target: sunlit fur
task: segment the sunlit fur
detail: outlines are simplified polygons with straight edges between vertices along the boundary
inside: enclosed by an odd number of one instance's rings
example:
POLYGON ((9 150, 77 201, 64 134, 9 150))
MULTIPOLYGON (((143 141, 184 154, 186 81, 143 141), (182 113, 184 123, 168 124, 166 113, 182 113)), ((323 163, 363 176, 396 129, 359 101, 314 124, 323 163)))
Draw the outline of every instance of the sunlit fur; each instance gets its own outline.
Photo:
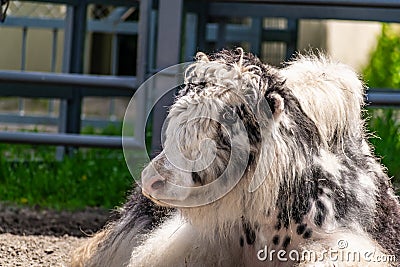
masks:
MULTIPOLYGON (((224 51, 208 56, 199 52, 195 62, 186 72, 185 85, 169 113, 164 148, 173 147, 178 143, 184 158, 195 159, 207 153, 218 155, 207 169, 196 174, 195 179, 189 173, 176 168, 166 159, 166 150, 153 160, 142 174, 143 184, 160 173, 166 180, 165 186, 156 192, 143 192, 155 202, 167 206, 162 197, 174 195, 178 201, 191 200, 192 192, 181 195, 168 182, 195 188, 214 181, 232 159, 238 167, 245 167, 245 172, 236 186, 223 197, 212 203, 198 207, 180 208, 151 225, 139 226, 141 221, 154 213, 147 213, 140 217, 127 213, 89 243, 90 253, 74 255, 74 266, 103 266, 103 262, 113 257, 115 266, 127 263, 125 255, 118 263, 118 255, 131 254, 128 266, 315 266, 315 262, 309 260, 291 261, 258 261, 257 252, 266 246, 275 250, 313 250, 321 257, 320 266, 390 266, 388 262, 369 262, 361 257, 360 262, 329 259, 323 251, 338 248, 338 240, 345 240, 348 245, 343 251, 394 255, 400 259, 400 205, 393 192, 389 179, 372 153, 367 139, 361 114, 364 102, 364 86, 353 70, 342 64, 337 63, 322 55, 299 56, 280 70, 264 64, 252 55, 237 49, 232 51, 224 51), (236 115, 244 124, 247 132, 239 131, 237 121, 231 122, 233 135, 228 136, 217 122, 205 118, 221 118, 231 108, 236 109, 236 115), (244 150, 249 145, 250 156, 231 158, 227 144, 244 150), (265 180, 253 193, 249 189, 253 179, 265 180), (214 139, 215 145, 201 146, 203 139, 214 139), (125 234, 131 242, 116 242, 115 236, 122 239, 125 234), (270 112, 262 107, 263 100, 269 104, 270 112), (148 229, 135 236, 141 227, 148 229)), ((143 203, 127 205, 132 209, 141 210, 143 203)), ((228 173, 233 177, 235 168, 228 173)))

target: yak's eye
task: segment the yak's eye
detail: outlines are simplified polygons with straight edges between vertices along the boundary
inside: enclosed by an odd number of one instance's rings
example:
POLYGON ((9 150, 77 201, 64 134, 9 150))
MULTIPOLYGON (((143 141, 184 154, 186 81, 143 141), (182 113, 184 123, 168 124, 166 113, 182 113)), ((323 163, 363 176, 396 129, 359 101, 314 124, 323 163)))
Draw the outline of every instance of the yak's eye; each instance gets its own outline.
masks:
POLYGON ((223 122, 225 122, 227 124, 232 124, 236 122, 237 118, 237 114, 235 109, 233 108, 230 108, 226 109, 222 116, 223 122))

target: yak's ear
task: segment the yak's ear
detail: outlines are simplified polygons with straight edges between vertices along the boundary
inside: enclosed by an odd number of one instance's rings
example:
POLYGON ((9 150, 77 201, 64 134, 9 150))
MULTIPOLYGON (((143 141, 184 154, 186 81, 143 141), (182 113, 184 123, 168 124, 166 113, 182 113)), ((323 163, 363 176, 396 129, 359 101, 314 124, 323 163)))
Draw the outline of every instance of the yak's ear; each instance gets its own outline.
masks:
POLYGON ((280 95, 277 93, 273 92, 273 93, 266 94, 266 96, 265 97, 270 108, 272 113, 272 115, 274 118, 275 119, 279 118, 282 113, 284 109, 284 98, 280 95))

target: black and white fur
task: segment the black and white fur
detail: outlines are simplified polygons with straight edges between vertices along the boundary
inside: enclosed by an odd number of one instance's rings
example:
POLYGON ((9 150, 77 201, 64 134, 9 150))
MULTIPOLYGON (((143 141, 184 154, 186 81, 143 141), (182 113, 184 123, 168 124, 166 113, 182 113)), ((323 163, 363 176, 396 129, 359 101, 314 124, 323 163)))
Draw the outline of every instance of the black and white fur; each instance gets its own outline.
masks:
MULTIPOLYGON (((258 261, 257 252, 266 246, 276 250, 315 250, 324 260, 317 266, 383 266, 398 265, 400 262, 382 263, 362 261, 330 260, 322 251, 337 248, 337 240, 345 240, 349 245, 344 249, 350 252, 373 252, 377 255, 394 255, 400 260, 400 205, 384 170, 371 151, 361 115, 364 95, 364 85, 349 67, 332 61, 321 55, 299 56, 280 70, 264 64, 254 56, 237 49, 232 51, 225 50, 209 56, 200 52, 186 74, 185 85, 169 113, 164 147, 178 140, 185 158, 195 159, 200 156, 199 144, 206 138, 214 140, 216 158, 206 170, 191 173, 180 170, 169 163, 163 151, 157 156, 142 173, 144 193, 155 205, 136 192, 122 213, 122 218, 91 239, 74 254, 72 266, 315 266, 315 262, 304 260, 298 261, 258 261), (177 200, 191 198, 190 192, 182 197, 169 183, 191 187, 209 184, 223 172, 230 160, 237 160, 239 165, 245 165, 245 172, 236 186, 225 196, 210 204, 167 211, 157 205, 168 206, 163 200, 164 195, 176 195, 177 200), (219 123, 205 118, 188 122, 193 117, 219 117, 225 119, 231 110, 246 128, 246 135, 228 136, 219 123), (250 145, 248 158, 230 159, 232 146, 240 147, 246 137, 250 145), (248 189, 253 177, 266 178, 259 188, 252 193, 248 189), (271 110, 254 115, 262 100, 266 100, 271 110)), ((237 123, 231 119, 232 128, 237 123)))

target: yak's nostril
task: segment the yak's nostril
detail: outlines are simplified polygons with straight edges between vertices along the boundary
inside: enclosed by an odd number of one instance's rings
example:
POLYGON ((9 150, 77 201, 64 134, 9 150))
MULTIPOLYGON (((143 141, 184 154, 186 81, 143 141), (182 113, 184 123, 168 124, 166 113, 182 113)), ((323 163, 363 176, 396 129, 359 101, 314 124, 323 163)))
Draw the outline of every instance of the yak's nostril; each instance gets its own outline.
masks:
POLYGON ((154 182, 151 186, 152 189, 157 190, 163 188, 165 184, 165 181, 163 180, 158 180, 154 182))
POLYGON ((163 190, 166 186, 166 179, 160 175, 159 174, 155 174, 157 175, 147 177, 143 176, 142 175, 143 188, 143 192, 148 195, 153 195, 151 196, 159 195, 163 190))

